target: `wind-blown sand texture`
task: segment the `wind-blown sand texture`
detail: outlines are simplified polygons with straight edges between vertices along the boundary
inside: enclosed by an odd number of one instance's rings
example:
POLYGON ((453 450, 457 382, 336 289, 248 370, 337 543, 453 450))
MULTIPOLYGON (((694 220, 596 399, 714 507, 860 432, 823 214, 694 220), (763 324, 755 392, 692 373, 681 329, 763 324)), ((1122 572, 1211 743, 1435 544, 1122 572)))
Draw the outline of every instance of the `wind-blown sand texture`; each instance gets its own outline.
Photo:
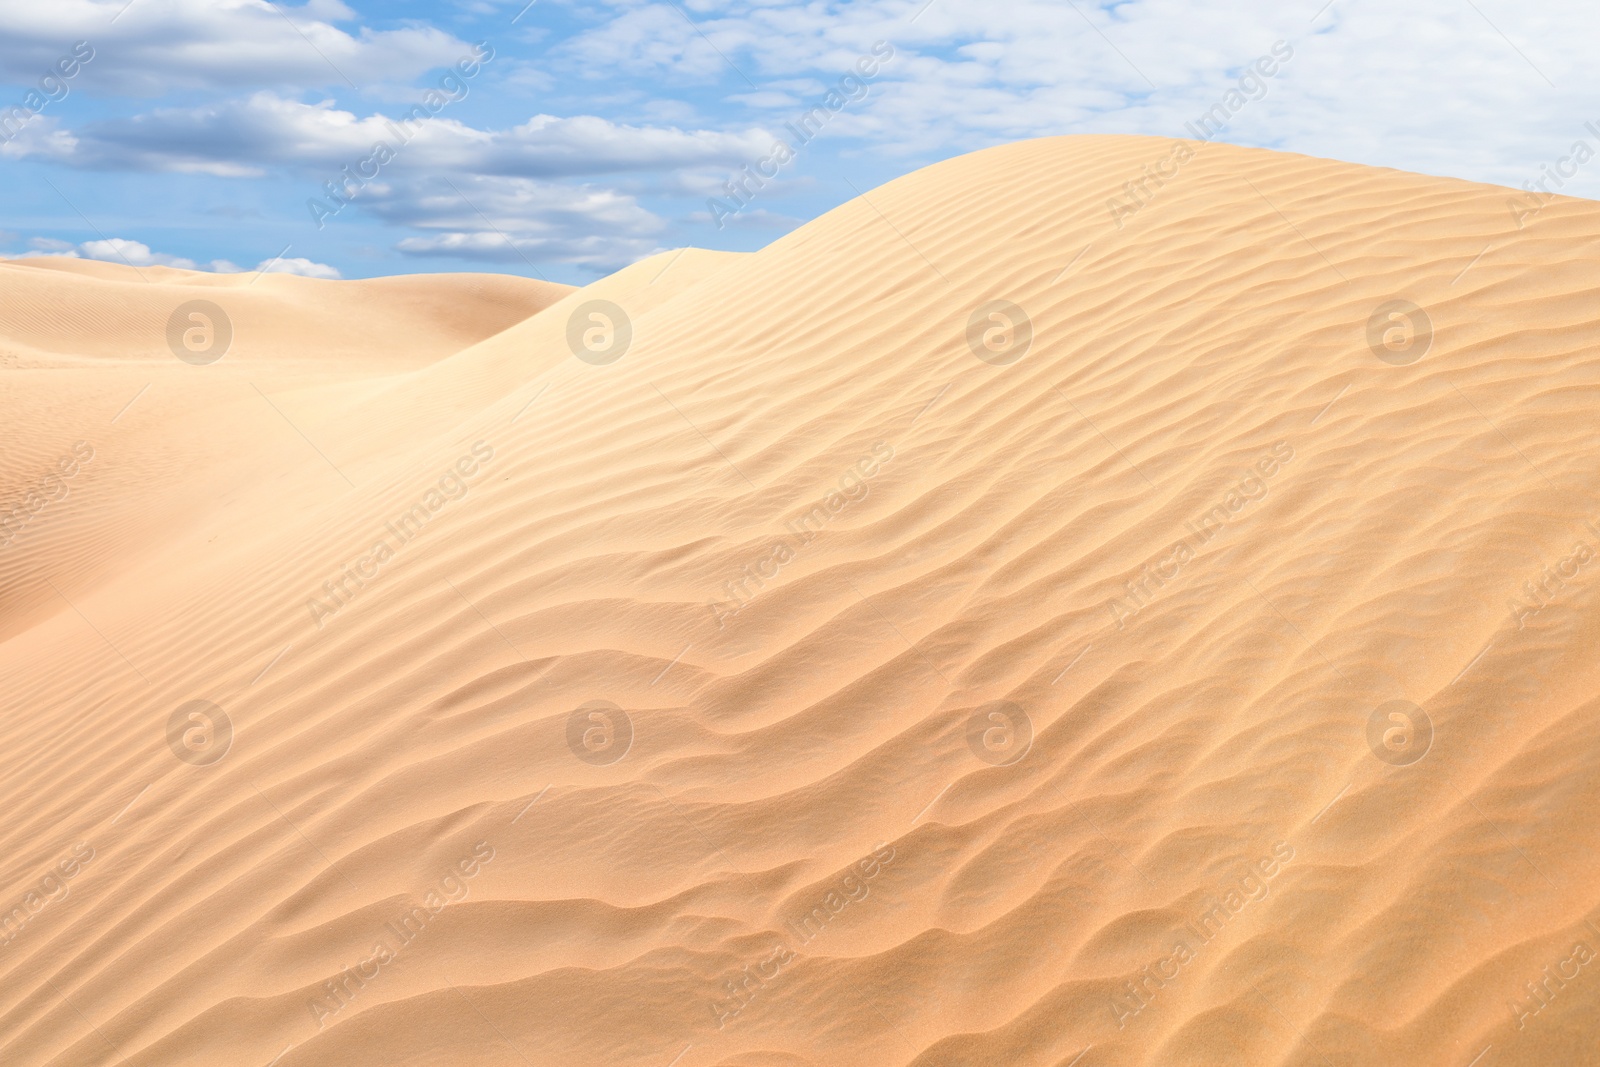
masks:
POLYGON ((580 290, 485 275, 332 282, 39 261, 0 264, 3 502, 24 512, 0 557, 3 587, 0 1062, 9 1065, 592 1065, 778 1067, 861 1065, 1552 1065, 1600 1063, 1600 862, 1599 558, 1600 318, 1593 295, 1600 205, 1560 198, 1518 222, 1505 189, 1233 147, 1125 138, 1023 142, 946 162, 881 187, 753 254, 665 253, 580 290), (224 307, 236 335, 223 359, 193 366, 168 351, 168 315, 196 297, 224 307), (614 362, 574 358, 568 323, 598 299, 626 310, 632 341, 614 362), (1028 314, 1020 336, 975 311, 999 299, 1028 314), (1396 299, 1425 308, 1433 338, 1382 312, 1396 299))

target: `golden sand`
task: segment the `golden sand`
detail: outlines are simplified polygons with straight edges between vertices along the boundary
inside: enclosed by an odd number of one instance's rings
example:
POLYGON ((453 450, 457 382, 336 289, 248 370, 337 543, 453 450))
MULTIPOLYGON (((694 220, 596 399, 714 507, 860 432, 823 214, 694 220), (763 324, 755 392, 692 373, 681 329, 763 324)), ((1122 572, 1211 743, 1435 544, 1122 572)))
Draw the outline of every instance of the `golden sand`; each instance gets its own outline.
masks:
MULTIPOLYGON (((945 162, 872 191, 753 254, 665 253, 581 289, 483 275, 332 282, 42 260, 0 264, 3 504, 16 510, 0 560, 3 586, 0 1063, 15 1065, 637 1067, 1562 1065, 1600 1063, 1596 658, 1600 614, 1594 281, 1600 205, 1561 198, 1519 225, 1507 189, 1210 144, 1126 211, 1128 186, 1175 149, 1161 139, 1082 137, 1025 142, 945 162), (228 351, 178 358, 168 320, 196 299, 224 310, 228 351)), ((182 319, 177 335, 203 349, 219 323, 182 319)))

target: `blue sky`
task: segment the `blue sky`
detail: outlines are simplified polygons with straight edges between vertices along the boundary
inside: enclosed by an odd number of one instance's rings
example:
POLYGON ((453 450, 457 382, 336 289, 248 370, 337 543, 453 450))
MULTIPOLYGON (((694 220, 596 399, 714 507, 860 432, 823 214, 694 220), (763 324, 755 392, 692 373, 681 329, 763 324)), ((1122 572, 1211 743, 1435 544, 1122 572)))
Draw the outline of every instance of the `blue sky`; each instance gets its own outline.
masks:
POLYGON ((1048 134, 1121 132, 1173 136, 1238 86, 1247 67, 1283 41, 1293 56, 1247 91, 1219 140, 1522 187, 1532 181, 1571 195, 1600 196, 1600 163, 1575 156, 1577 141, 1600 148, 1600 99, 1590 61, 1600 9, 1568 0, 1418 0, 1402 8, 1370 1, 1182 0, 868 0, 792 3, 769 0, 564 0, 277 4, 254 0, 0 0, 0 255, 59 254, 225 270, 262 267, 345 278, 425 271, 495 270, 581 284, 655 251, 687 245, 748 251, 885 180, 938 160, 997 143, 1048 134), (802 147, 787 125, 830 100, 826 124, 802 147), (774 176, 746 182, 742 206, 725 187, 748 165, 774 176), (799 148, 792 160, 774 154, 777 144, 799 148))

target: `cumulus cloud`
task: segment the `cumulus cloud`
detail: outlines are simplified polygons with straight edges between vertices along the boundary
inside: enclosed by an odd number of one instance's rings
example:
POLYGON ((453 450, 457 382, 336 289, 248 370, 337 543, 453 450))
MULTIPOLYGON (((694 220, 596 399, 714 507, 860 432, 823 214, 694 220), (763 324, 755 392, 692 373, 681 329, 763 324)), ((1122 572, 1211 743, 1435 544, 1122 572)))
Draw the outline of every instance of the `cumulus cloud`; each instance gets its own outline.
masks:
POLYGON ((343 276, 336 268, 301 257, 288 257, 268 261, 258 264, 255 270, 264 273, 281 273, 321 279, 338 279, 343 276))
POLYGON ((61 128, 58 120, 52 117, 31 116, 20 124, 10 126, 10 136, 5 136, 0 130, 0 159, 18 159, 29 157, 54 160, 68 158, 76 149, 76 138, 68 131, 61 128))
MULTIPOLYGON (((242 273, 244 269, 225 259, 215 259, 203 264, 189 258, 156 252, 142 242, 120 238, 92 240, 77 244, 53 238, 35 237, 28 241, 29 251, 4 258, 21 259, 40 257, 81 258, 126 264, 134 267, 159 266, 216 273, 242 273)), ((302 258, 282 258, 260 262, 254 270, 267 273, 287 273, 316 278, 335 279, 342 277, 340 272, 331 266, 302 258)))
POLYGON ((91 92, 157 95, 177 89, 234 89, 273 86, 283 87, 366 86, 413 79, 426 71, 455 63, 471 46, 434 27, 412 26, 389 30, 358 29, 351 33, 333 24, 352 21, 356 14, 339 0, 317 0, 297 6, 252 0, 75 0, 0 0, 0 81, 31 84, 57 60, 70 42, 88 41, 97 53, 78 80, 91 92))
POLYGON ((236 273, 240 269, 227 260, 214 260, 202 267, 191 259, 153 252, 149 246, 137 241, 119 238, 85 241, 75 250, 85 258, 111 262, 123 262, 136 267, 151 266, 163 266, 191 270, 206 270, 221 273, 236 273))

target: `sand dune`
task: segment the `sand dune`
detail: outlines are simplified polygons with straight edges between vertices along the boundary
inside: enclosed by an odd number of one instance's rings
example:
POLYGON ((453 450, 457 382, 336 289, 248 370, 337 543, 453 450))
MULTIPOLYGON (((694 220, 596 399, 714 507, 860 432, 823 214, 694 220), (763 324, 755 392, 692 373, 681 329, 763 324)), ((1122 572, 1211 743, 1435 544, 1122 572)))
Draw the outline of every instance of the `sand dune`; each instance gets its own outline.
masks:
POLYGON ((1600 901, 1595 900, 1600 601, 1596 317, 1589 288, 1600 206, 1562 198, 1518 222, 1505 189, 1221 145, 1082 136, 1021 143, 945 162, 877 189, 753 254, 665 253, 580 290, 480 276, 325 282, 44 261, 0 266, 9 541, 0 551, 5 820, 0 836, 0 1056, 5 1065, 988 1065, 1600 1064, 1600 901), (225 310, 234 338, 214 361, 185 360, 170 342, 170 315, 201 298, 225 310))

